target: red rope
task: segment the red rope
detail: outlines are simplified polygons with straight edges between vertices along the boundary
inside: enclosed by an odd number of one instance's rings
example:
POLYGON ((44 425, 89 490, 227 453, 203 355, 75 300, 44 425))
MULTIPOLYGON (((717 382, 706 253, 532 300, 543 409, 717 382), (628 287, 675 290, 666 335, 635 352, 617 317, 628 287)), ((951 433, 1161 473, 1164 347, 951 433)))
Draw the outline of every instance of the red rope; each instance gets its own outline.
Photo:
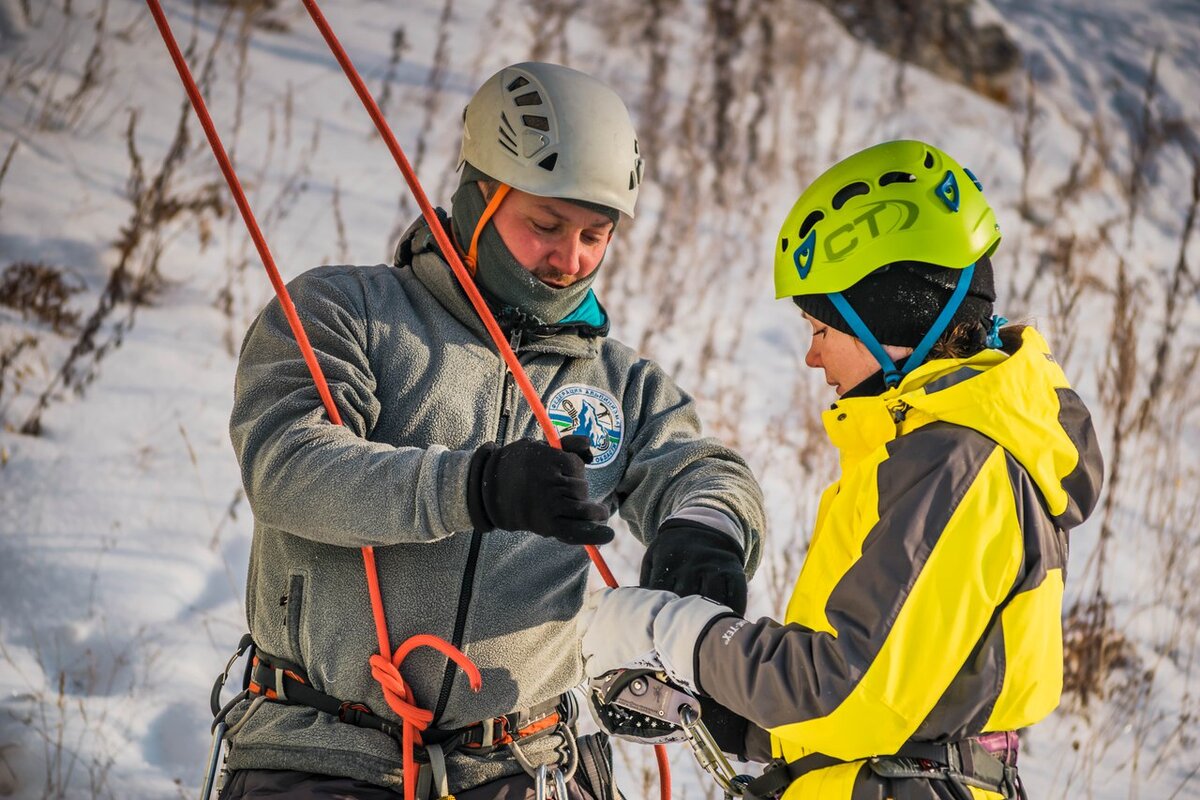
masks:
MULTIPOLYGON (((202 96, 180 49, 158 0, 146 0, 219 165, 265 267, 331 422, 341 426, 341 419, 309 341, 230 160, 222 144, 202 96)), ((372 676, 380 683, 385 699, 404 724, 404 783, 406 800, 414 800, 415 791, 413 747, 420 734, 432 721, 433 713, 413 705, 398 666, 412 649, 419 646, 433 647, 446 655, 468 673, 472 690, 479 691, 481 678, 473 663, 452 645, 436 637, 425 635, 410 637, 389 659, 390 647, 385 614, 372 547, 363 547, 362 553, 380 652, 371 657, 372 676)))
MULTIPOLYGON (((551 445, 560 447, 559 437, 540 399, 478 290, 430 204, 416 175, 374 98, 324 16, 315 0, 302 0, 310 15, 364 106, 402 173, 443 254, 504 359, 551 445)), ((660 800, 670 800, 671 792, 670 766, 665 746, 658 744, 654 747, 660 775, 660 800)), ((585 545, 588 555, 607 586, 615 588, 619 584, 596 546, 585 545)))
POLYGON ((219 166, 232 193, 282 306, 288 322, 295 334, 302 353, 330 419, 334 424, 341 425, 341 420, 315 356, 261 231, 246 198, 234 169, 224 149, 202 96, 169 26, 158 0, 147 0, 148 4, 182 80, 186 91, 211 146, 219 166))
MULTIPOLYGON (((559 437, 540 398, 532 385, 447 235, 396 138, 391 130, 375 100, 314 0, 302 0, 309 13, 362 102, 401 171, 444 256, 498 349, 540 425, 549 443, 555 447, 560 447, 559 437)), ((615 588, 618 584, 598 549, 591 545, 586 545, 588 555, 607 585, 615 588)))
POLYGON ((471 690, 479 691, 483 680, 476 666, 458 650, 438 637, 422 634, 408 638, 395 653, 390 661, 381 654, 371 655, 372 675, 382 688, 388 705, 404 721, 402 752, 406 800, 412 800, 415 796, 415 781, 409 778, 417 774, 414 756, 414 745, 422 743, 420 734, 432 723, 433 713, 414 704, 410 698, 409 691, 399 671, 402 662, 413 649, 421 646, 432 647, 455 662, 467 673, 471 690))

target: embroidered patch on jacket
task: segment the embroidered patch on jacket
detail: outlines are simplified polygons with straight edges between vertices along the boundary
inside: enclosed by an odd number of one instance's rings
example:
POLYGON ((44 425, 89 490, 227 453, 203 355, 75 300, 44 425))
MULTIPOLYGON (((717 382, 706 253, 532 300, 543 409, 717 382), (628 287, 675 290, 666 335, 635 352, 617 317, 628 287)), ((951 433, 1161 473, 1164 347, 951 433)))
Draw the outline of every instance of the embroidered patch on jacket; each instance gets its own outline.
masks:
POLYGON ((599 468, 611 462, 619 452, 622 443, 623 423, 621 408, 613 395, 590 386, 575 384, 561 387, 547 402, 547 411, 560 436, 573 435, 582 435, 587 437, 594 459, 588 468, 599 468))

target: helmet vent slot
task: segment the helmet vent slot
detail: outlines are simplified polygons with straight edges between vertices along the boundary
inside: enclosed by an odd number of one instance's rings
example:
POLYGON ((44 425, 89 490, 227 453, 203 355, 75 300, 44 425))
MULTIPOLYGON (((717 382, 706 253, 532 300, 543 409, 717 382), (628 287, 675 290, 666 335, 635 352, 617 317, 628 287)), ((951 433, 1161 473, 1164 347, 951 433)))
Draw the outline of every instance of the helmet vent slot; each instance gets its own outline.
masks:
POLYGON ((516 143, 515 138, 507 132, 504 128, 500 128, 499 132, 501 140, 515 149, 516 143))
POLYGON ((501 111, 501 120, 507 131, 510 135, 511 134, 515 133, 515 129, 512 125, 503 111, 501 111))
POLYGON ((798 238, 803 240, 815 225, 822 220, 825 216, 823 212, 819 210, 814 210, 804 220, 798 232, 798 238))
POLYGON ((862 181, 856 181, 841 188, 834 196, 832 200, 832 206, 834 210, 840 210, 848 201, 854 197, 864 195, 870 193, 870 186, 866 183, 862 181))
POLYGON ((518 96, 514 98, 514 103, 518 106, 524 106, 539 105, 543 103, 541 95, 536 91, 532 91, 518 96))
POLYGON ((556 165, 558 153, 553 153, 538 162, 538 166, 549 171, 553 171, 556 165))
POLYGON ((506 89, 507 91, 512 92, 529 84, 529 82, 524 76, 517 76, 514 80, 507 84, 506 89))
POLYGON ((934 164, 934 157, 932 153, 926 149, 923 163, 926 168, 933 168, 934 164))
POLYGON ((549 131, 549 123, 547 118, 543 116, 533 115, 522 115, 522 121, 527 126, 542 131, 549 131))
POLYGON ((499 138, 499 143, 505 150, 509 152, 514 156, 518 155, 516 149, 502 138, 499 138))
POLYGON ((782 237, 781 242, 781 252, 787 253, 788 245, 789 241, 787 237, 782 237))
POLYGON ((916 181, 916 176, 908 172, 892 171, 881 175, 878 181, 878 186, 883 187, 895 183, 911 183, 916 181))

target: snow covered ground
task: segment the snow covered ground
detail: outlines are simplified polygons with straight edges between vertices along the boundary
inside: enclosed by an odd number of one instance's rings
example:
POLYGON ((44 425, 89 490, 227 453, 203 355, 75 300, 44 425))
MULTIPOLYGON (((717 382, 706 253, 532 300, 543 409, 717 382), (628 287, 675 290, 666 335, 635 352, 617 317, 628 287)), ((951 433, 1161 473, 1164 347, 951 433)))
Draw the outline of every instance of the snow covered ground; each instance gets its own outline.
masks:
MULTIPOLYGON (((1186 0, 991 0, 986 17, 1001 20, 1024 51, 1029 80, 1017 75, 1006 105, 897 62, 850 38, 815 3, 762 2, 430 0, 403 4, 343 0, 324 10, 373 90, 435 203, 449 200, 461 108, 480 81, 507 62, 552 59, 604 76, 630 101, 649 165, 639 218, 622 232, 598 285, 618 337, 660 360, 700 401, 708 427, 744 450, 765 485, 772 525, 769 553, 752 589, 751 613, 778 614, 804 552, 819 489, 834 469, 815 418, 828 387, 800 367, 806 335, 791 308, 770 298, 770 261, 777 225, 804 184, 837 158, 887 137, 929 138, 954 154, 982 178, 1006 236, 997 258, 1002 310, 1042 326, 1097 418, 1110 469, 1107 503, 1074 537, 1069 579, 1073 684, 1060 712, 1024 737, 1023 769, 1032 797, 1200 797, 1200 685, 1193 671, 1200 652, 1200 458, 1195 213, 1200 155, 1200 6, 1186 0)), ((0 0, 0 797, 194 797, 208 744, 208 687, 244 628, 243 587, 251 525, 226 431, 237 343, 270 291, 144 4, 135 0, 0 0)), ((198 73, 207 64, 206 96, 285 278, 323 262, 382 262, 415 212, 399 173, 299 3, 170 2, 165 8, 198 73)), ((646 796, 647 753, 624 747, 617 761, 628 797, 646 796)), ((678 747, 673 753, 678 798, 718 796, 678 747)), ((622 543, 609 556, 619 580, 635 579, 638 548, 622 543)))

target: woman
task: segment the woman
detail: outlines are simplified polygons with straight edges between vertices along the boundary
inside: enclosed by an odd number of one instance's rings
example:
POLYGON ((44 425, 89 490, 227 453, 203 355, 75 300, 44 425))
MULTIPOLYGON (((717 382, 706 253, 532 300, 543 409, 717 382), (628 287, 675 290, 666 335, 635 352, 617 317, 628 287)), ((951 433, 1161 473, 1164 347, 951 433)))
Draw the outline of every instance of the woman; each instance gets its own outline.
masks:
POLYGON ((661 667, 673 682, 714 699, 706 716, 722 748, 745 759, 773 763, 748 796, 796 798, 1004 798, 1024 796, 1016 772, 1016 731, 1042 719, 1057 706, 1062 686, 1061 612, 1068 531, 1089 516, 1101 487, 1102 463, 1088 413, 1038 333, 1030 327, 999 328, 990 258, 1001 237, 977 178, 942 151, 919 141, 895 141, 871 147, 833 166, 804 192, 784 222, 776 253, 776 296, 791 297, 813 329, 805 364, 821 371, 839 398, 824 415, 825 428, 840 457, 841 474, 822 496, 811 544, 782 624, 769 619, 751 622, 708 600, 640 589, 603 590, 593 600, 595 610, 582 642, 588 675, 595 677, 634 663, 661 667))

